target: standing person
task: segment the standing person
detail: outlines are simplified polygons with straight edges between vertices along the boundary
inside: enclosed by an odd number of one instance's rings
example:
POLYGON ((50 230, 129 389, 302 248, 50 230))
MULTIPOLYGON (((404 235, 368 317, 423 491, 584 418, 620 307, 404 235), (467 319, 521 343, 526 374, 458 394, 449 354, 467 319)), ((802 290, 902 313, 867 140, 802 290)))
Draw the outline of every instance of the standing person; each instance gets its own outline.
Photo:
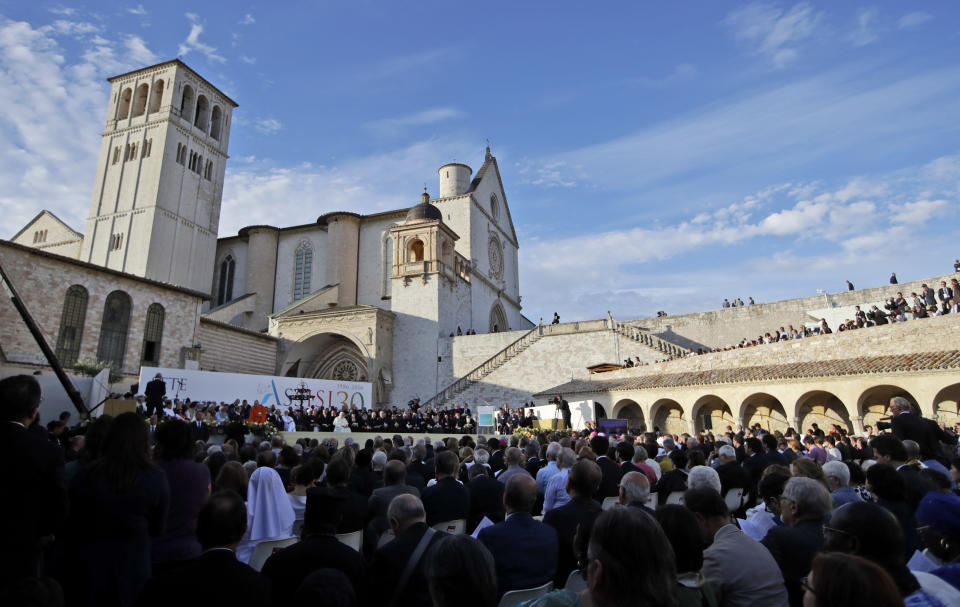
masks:
POLYGON ((846 280, 847 287, 849 291, 851 291, 855 290, 854 286, 852 282, 848 280, 846 280))
POLYGON ((561 395, 557 395, 554 400, 561 414, 564 425, 564 429, 568 430, 568 431, 572 429, 571 418, 571 414, 569 404, 561 395))
POLYGON ((889 282, 891 284, 898 284, 898 280, 895 273, 892 273, 889 282))
POLYGON ((4 495, 0 502, 0 576, 0 590, 12 583, 37 575, 42 550, 41 539, 52 534, 63 521, 67 513, 66 491, 62 480, 63 454, 57 447, 27 429, 35 420, 41 399, 41 389, 36 379, 29 375, 17 375, 0 380, 0 454, 4 463, 4 495))
POLYGON ((165 383, 160 373, 157 373, 154 379, 147 383, 144 393, 146 397, 147 410, 145 414, 149 417, 155 414, 162 415, 163 404, 163 400, 166 394, 166 390, 165 383))
POLYGON ((131 606, 152 574, 151 557, 151 539, 162 536, 168 513, 170 491, 166 475, 150 461, 146 426, 138 414, 130 412, 118 415, 107 430, 101 449, 101 457, 88 468, 80 471, 70 489, 71 516, 65 532, 64 583, 66 594, 74 598, 77 604, 131 606))

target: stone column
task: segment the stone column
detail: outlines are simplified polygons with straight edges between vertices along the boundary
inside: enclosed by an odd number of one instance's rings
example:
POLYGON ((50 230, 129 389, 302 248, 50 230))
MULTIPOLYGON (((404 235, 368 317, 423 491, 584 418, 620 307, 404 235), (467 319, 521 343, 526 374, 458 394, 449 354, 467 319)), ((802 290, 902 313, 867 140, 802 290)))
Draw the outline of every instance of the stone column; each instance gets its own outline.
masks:
POLYGON ((853 431, 855 435, 862 435, 864 430, 863 416, 855 416, 851 418, 851 422, 853 427, 853 431))

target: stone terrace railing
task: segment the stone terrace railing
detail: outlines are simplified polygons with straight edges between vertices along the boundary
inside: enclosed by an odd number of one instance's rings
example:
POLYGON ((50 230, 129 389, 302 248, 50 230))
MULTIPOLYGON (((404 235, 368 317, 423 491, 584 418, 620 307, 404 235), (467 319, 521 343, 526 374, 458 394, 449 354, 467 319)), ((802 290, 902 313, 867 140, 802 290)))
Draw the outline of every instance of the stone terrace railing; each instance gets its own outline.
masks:
POLYGON ((684 356, 691 351, 678 345, 663 339, 651 333, 640 327, 627 323, 615 323, 615 330, 620 334, 632 340, 664 353, 665 357, 679 357, 684 356))

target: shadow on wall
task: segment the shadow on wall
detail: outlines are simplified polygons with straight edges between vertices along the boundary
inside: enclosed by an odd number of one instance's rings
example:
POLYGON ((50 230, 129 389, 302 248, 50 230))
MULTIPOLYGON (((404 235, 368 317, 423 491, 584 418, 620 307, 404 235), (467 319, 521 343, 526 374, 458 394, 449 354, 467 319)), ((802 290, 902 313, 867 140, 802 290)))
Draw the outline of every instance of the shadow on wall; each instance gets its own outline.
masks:
POLYGON ((695 351, 700 348, 708 351, 710 347, 702 343, 683 336, 673 331, 672 325, 666 325, 664 330, 661 332, 652 332, 653 335, 679 346, 695 351))

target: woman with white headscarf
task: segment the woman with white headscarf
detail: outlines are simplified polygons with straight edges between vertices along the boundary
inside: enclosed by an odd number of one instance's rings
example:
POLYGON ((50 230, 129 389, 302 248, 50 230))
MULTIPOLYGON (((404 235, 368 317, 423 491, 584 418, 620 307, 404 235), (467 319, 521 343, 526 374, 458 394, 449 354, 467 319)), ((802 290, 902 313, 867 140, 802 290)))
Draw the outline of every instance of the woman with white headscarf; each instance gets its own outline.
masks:
POLYGON ((279 474, 273 468, 261 467, 255 470, 250 478, 248 486, 247 512, 248 520, 247 530, 237 549, 237 559, 248 564, 256 544, 263 541, 292 538, 292 529, 296 517, 279 474))
POLYGON ((291 414, 291 410, 289 408, 285 409, 281 418, 284 425, 284 431, 291 432, 296 430, 296 424, 294 419, 291 414))

